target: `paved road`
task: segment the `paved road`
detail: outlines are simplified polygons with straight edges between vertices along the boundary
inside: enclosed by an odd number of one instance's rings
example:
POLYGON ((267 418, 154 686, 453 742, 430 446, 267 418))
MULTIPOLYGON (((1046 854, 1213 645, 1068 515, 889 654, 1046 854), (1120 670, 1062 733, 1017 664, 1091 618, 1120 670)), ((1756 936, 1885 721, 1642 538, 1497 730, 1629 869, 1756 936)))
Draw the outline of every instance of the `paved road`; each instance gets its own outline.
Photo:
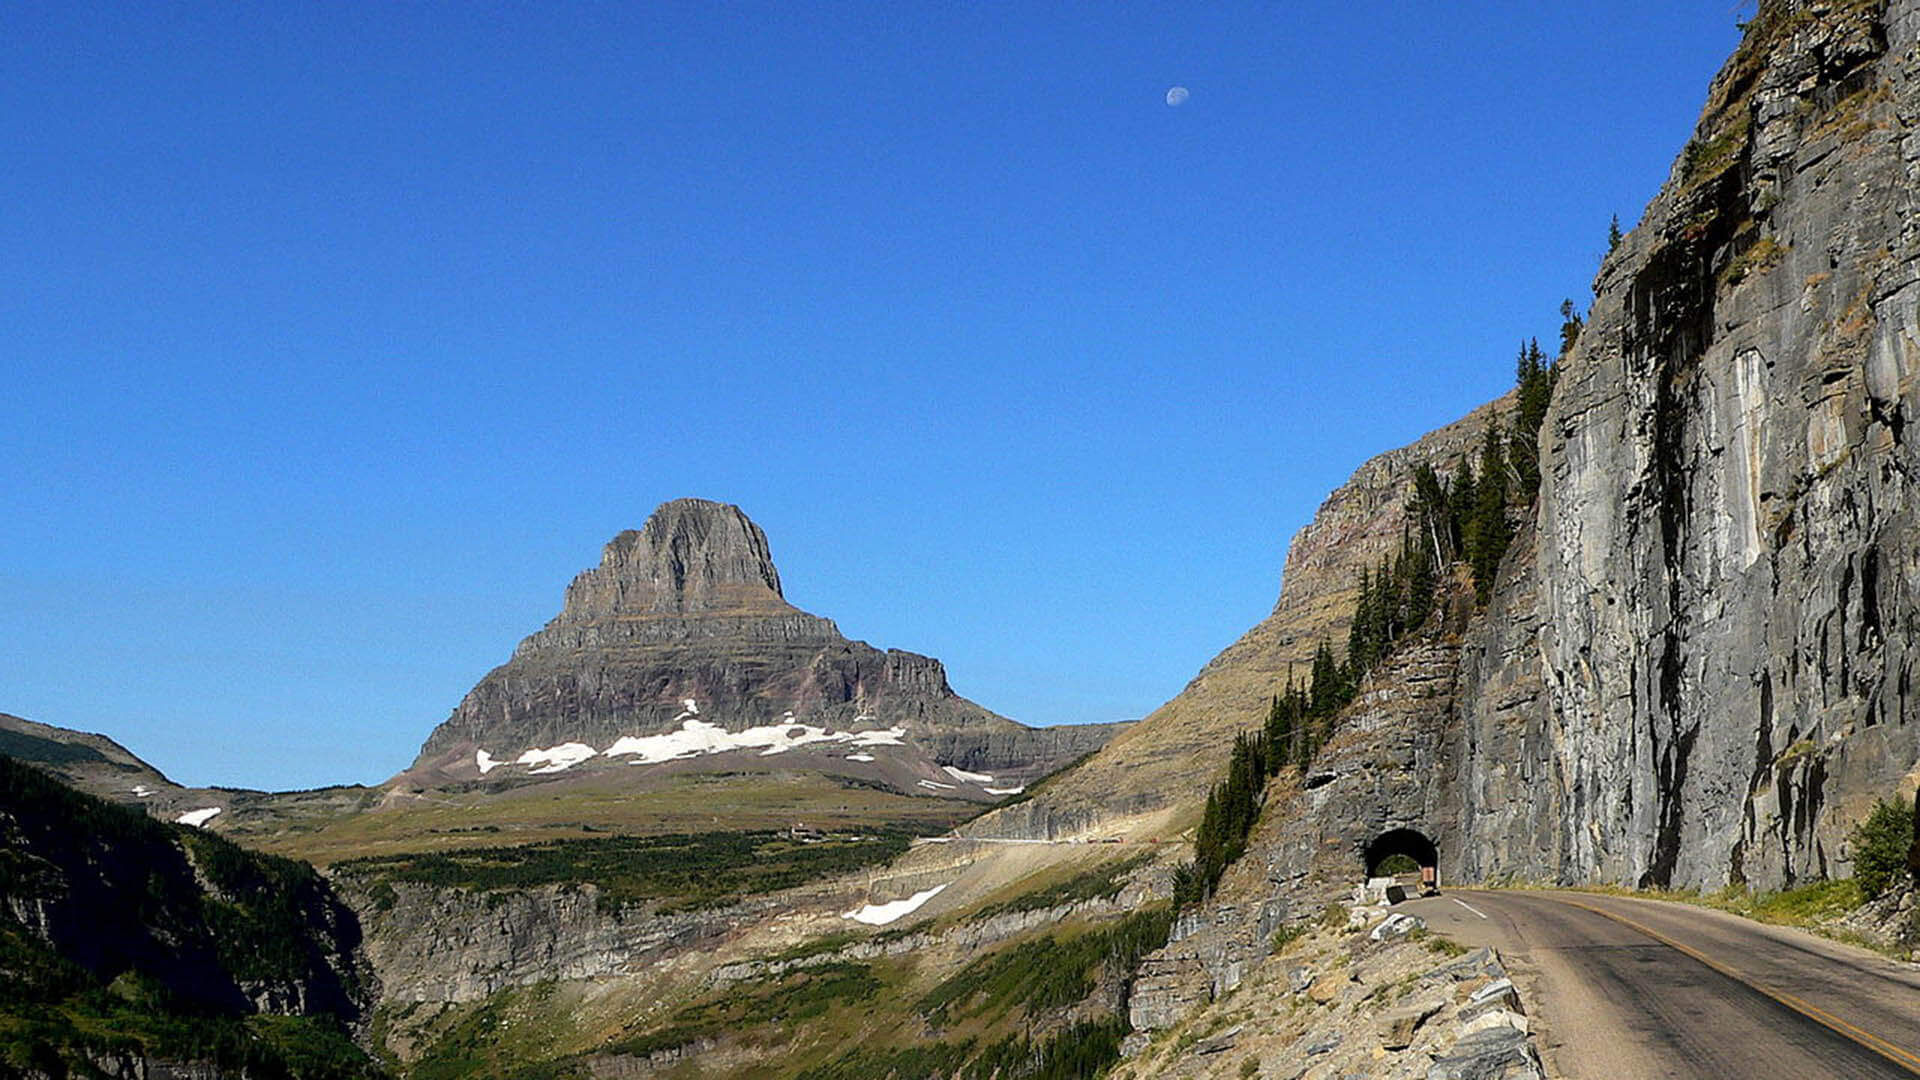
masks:
POLYGON ((1681 904, 1566 892, 1457 890, 1400 906, 1463 945, 1491 944, 1502 952, 1533 1014, 1550 1067, 1573 1080, 1772 1078, 1903 1078, 1920 1075, 1920 969, 1806 934, 1681 904))

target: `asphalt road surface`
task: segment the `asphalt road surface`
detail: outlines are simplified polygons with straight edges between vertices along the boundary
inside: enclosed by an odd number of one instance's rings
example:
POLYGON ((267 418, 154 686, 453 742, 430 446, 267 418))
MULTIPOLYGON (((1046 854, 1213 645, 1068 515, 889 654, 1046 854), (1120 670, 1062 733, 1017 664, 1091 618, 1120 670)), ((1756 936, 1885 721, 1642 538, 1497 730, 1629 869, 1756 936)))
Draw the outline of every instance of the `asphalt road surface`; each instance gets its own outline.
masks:
POLYGON ((1804 933, 1683 904, 1555 891, 1455 890, 1398 906, 1460 944, 1499 948, 1521 991, 1551 1070, 1574 1080, 1773 1078, 1905 1078, 1920 1076, 1920 969, 1804 933))

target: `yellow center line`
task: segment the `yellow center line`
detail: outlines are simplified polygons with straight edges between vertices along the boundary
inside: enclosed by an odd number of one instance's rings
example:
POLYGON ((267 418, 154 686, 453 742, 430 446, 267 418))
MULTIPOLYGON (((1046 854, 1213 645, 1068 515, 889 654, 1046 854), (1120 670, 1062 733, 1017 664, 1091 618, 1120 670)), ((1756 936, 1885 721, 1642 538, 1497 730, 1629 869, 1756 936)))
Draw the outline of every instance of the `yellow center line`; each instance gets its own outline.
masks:
POLYGON ((1920 1075, 1920 1056, 1885 1040, 1791 994, 1775 989, 1633 919, 1589 904, 1559 896, 1544 896, 1545 899, 1582 909, 1626 926, 1688 956, 1713 970, 1766 996, 1911 1071, 1920 1075))

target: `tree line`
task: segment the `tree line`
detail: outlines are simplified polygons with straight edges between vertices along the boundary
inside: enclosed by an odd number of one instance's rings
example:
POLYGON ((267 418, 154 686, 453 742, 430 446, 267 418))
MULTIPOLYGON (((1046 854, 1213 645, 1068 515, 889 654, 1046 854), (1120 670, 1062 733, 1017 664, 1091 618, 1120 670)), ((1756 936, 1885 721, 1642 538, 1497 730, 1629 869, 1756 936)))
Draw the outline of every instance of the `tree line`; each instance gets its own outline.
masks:
MULTIPOLYGON (((1328 640, 1319 643, 1304 683, 1289 674, 1285 688, 1272 697, 1263 727, 1236 735, 1224 778, 1212 786, 1194 838, 1194 859, 1176 870, 1175 905, 1198 903, 1213 893, 1226 869, 1243 854, 1263 804, 1268 781, 1290 767, 1304 773, 1333 733, 1342 710, 1353 700, 1363 679, 1401 640, 1426 624, 1437 606, 1440 580, 1447 568, 1463 562, 1471 573, 1477 604, 1487 603, 1500 562, 1513 538, 1512 513, 1532 504, 1542 483, 1537 444, 1559 370, 1533 338, 1521 344, 1515 367, 1515 404, 1510 428, 1497 413, 1489 419, 1477 454, 1465 457, 1448 478, 1426 463, 1416 467, 1399 549, 1359 572, 1344 658, 1336 658, 1328 640)), ((1570 299, 1562 304, 1561 354, 1572 349, 1584 326, 1570 299)))

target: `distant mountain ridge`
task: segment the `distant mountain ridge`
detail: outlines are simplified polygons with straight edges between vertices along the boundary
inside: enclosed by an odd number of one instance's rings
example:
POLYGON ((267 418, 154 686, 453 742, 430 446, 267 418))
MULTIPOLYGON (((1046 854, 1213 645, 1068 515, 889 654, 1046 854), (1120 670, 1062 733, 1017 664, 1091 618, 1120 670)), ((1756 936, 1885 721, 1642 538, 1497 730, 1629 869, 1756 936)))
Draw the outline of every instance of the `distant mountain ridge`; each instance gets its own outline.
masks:
POLYGON ((591 765, 651 763, 741 752, 769 758, 799 747, 855 763, 909 749, 929 790, 1005 794, 1103 745, 1122 725, 1087 725, 1034 729, 1000 716, 954 693, 938 659, 846 639, 832 620, 802 611, 785 600, 766 536, 736 505, 682 498, 661 505, 641 529, 621 532, 606 545, 600 565, 580 573, 567 588, 562 610, 473 688, 425 743, 406 779, 422 783, 545 774, 591 765))

